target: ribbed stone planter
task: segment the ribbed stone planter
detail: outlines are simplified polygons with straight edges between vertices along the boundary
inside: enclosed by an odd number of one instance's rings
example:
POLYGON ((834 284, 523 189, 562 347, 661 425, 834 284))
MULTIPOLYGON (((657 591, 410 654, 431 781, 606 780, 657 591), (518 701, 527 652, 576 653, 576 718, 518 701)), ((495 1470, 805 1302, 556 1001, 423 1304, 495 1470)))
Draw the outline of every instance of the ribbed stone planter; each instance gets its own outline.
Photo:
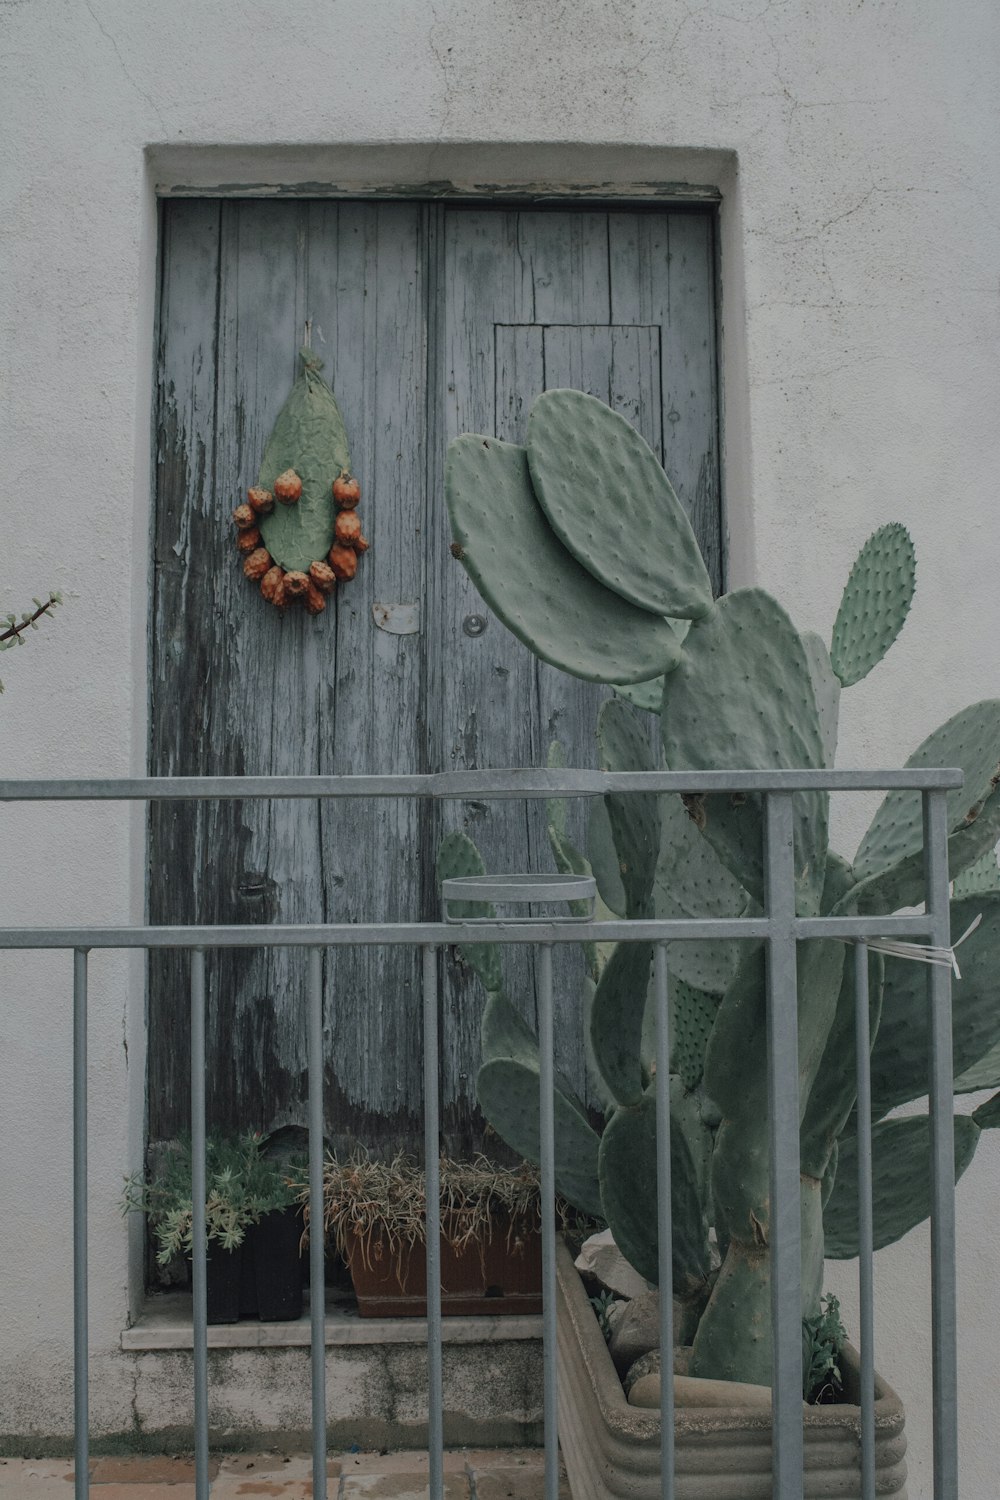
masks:
MULTIPOLYGON (((660 1413, 628 1405, 588 1298, 567 1250, 560 1243, 558 1257, 559 1437, 573 1500, 660 1500, 660 1413)), ((676 1500, 772 1500, 770 1413, 743 1409, 688 1408, 676 1411, 676 1500)), ((860 1500, 860 1407, 844 1405, 810 1407, 805 1413, 805 1500, 860 1500)), ((876 1493, 906 1500, 904 1413, 899 1397, 876 1376, 876 1493)), ((845 1372, 848 1391, 858 1378, 855 1364, 845 1372)))

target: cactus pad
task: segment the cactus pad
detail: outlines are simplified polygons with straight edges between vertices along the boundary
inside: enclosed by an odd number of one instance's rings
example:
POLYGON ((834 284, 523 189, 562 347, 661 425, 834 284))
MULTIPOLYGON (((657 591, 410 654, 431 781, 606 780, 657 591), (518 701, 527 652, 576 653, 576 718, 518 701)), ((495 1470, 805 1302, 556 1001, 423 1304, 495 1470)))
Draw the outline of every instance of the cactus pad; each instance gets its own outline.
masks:
POLYGON ((1000 864, 998 864, 996 848, 990 847, 982 857, 959 874, 953 884, 953 894, 956 899, 973 895, 1000 892, 1000 864))
MULTIPOLYGON (((502 993, 490 995, 482 1023, 483 1062, 477 1078, 477 1098, 486 1118, 508 1144, 523 1157, 537 1164, 540 1158, 540 1085, 537 1041, 529 1027, 502 993)), ((556 1177, 557 1189, 581 1211, 599 1217, 602 1213, 598 1174, 598 1137, 587 1119, 585 1108, 565 1082, 557 1077, 554 1094, 556 1177)))
MULTIPOLYGON (((630 919, 651 915, 653 884, 659 852, 660 832, 658 796, 654 792, 611 793, 605 799, 626 901, 626 914, 630 919)), ((602 770, 612 772, 651 771, 655 766, 647 735, 629 708, 620 699, 610 698, 602 705, 598 716, 597 735, 599 759, 602 770)))
MULTIPOLYGON (((930 1043, 927 1014, 926 979, 922 965, 892 957, 886 957, 882 1016, 871 1059, 872 1105, 874 1118, 928 1093, 930 1043)), ((959 936, 980 913, 983 920, 962 945, 958 953, 962 977, 952 984, 953 1041, 953 1068, 959 1076, 983 1059, 1000 1040, 1000 1006, 997 1002, 997 956, 1000 951, 1000 894, 971 897, 951 903, 952 936, 959 936)))
POLYGON ((818 715, 825 765, 830 768, 834 766, 838 734, 841 685, 834 671, 825 644, 815 632, 805 632, 801 638, 810 673, 818 715))
POLYGON ((605 906, 615 915, 624 918, 626 911, 626 899, 618 857, 605 798, 590 799, 587 836, 587 856, 597 883, 600 897, 605 906))
POLYGON ((663 677, 658 677, 647 682, 616 685, 614 690, 617 694, 635 707, 648 712, 659 713, 663 694, 663 677))
MULTIPOLYGON (((874 1233, 874 1248, 878 1250, 893 1243, 929 1216, 931 1207, 930 1164, 930 1120, 925 1116, 879 1122, 872 1132, 874 1233)), ((857 1138, 841 1138, 836 1180, 824 1209, 825 1251, 829 1259, 850 1259, 858 1256, 857 1138)), ((955 1176, 957 1181, 973 1159, 981 1131, 970 1116, 957 1115, 954 1120, 955 1140, 955 1176)))
POLYGON ((878 529, 864 544, 849 575, 833 630, 830 653, 833 669, 844 687, 860 681, 884 656, 897 637, 906 619, 915 590, 915 554, 912 541, 905 527, 897 522, 878 529))
POLYGON ((641 1099, 644 1085, 641 1055, 643 1024, 652 959, 652 944, 628 942, 618 944, 604 969, 597 987, 591 1011, 590 1028, 591 1045, 603 1082, 618 1104, 635 1105, 641 1099))
POLYGON ((600 401, 579 391, 558 389, 545 392, 533 404, 528 422, 527 453, 533 487, 554 531, 587 571, 618 595, 652 614, 697 619, 712 611, 712 588, 691 524, 655 454, 631 424, 600 401))
MULTIPOLYGON (((659 1280, 657 1221, 656 1142, 656 1114, 655 1087, 649 1087, 636 1108, 618 1109, 601 1138, 599 1157, 600 1186, 604 1213, 619 1249, 640 1274, 655 1284, 659 1280)), ((681 1293, 706 1277, 710 1263, 707 1228, 695 1166, 682 1128, 671 1128, 671 1186, 673 1274, 673 1290, 681 1293)))
MULTIPOLYGON (((719 997, 694 988, 680 979, 673 978, 670 987, 671 1013, 671 1043, 672 1065, 687 1089, 694 1089, 701 1080, 704 1068, 704 1059, 709 1037, 719 1008, 719 997)), ((686 945, 677 944, 678 949, 686 945)))
MULTIPOLYGON (((808 662, 798 633, 782 607, 764 590, 749 587, 722 597, 712 618, 698 622, 688 632, 680 665, 666 678, 662 714, 662 741, 667 763, 674 770, 822 768, 824 749, 808 662)), ((718 855, 751 894, 760 899, 763 893, 761 808, 759 797, 712 794, 701 802, 699 822, 718 855)), ((807 793, 795 798, 795 856, 798 914, 815 916, 819 907, 825 867, 828 813, 826 793, 807 793)))
MULTIPOLYGON (((661 842, 653 889, 654 912, 657 919, 741 916, 747 912, 748 896, 691 820, 680 797, 669 793, 660 800, 661 842)), ((738 940, 673 941, 668 947, 671 976, 701 991, 720 996, 733 980, 745 944, 738 940)))
POLYGON ((668 621, 628 603, 600 583, 572 557, 549 526, 532 488, 524 449, 497 439, 466 434, 449 444, 446 471, 446 495, 454 538, 464 566, 490 608, 535 655, 571 674, 594 682, 642 682, 671 669, 680 656, 680 640, 668 621))
POLYGON ((954 1091, 960 1094, 1000 1088, 1000 1042, 961 1074, 956 1075, 954 1083, 954 1091))
POLYGON ((275 562, 287 571, 307 572, 311 564, 325 559, 334 541, 335 511, 331 487, 341 470, 350 468, 349 446, 343 420, 332 391, 318 373, 322 363, 308 349, 299 352, 303 368, 277 418, 262 459, 257 485, 271 491, 277 477, 292 466, 302 480, 302 495, 295 505, 277 504, 271 512, 258 518, 262 543, 275 562))
MULTIPOLYGON (((996 843, 1000 818, 1000 799, 994 794, 1000 767, 1000 700, 984 700, 962 710, 933 732, 907 760, 908 767, 960 767, 964 774, 964 786, 948 791, 949 861, 953 875, 959 873, 996 843)), ((923 901, 923 826, 921 796, 918 792, 892 791, 884 798, 855 856, 853 871, 868 902, 878 901, 887 911, 923 901)))
MULTIPOLYGON (((828 1175, 839 1138, 852 1114, 857 1096, 856 1073, 854 1065, 856 993, 853 951, 845 954, 840 990, 833 1022, 829 1032, 821 1065, 804 1106, 801 1133, 800 1161, 802 1174, 821 1178, 832 1188, 828 1175)), ((874 1042, 881 1016, 884 963, 881 953, 869 952, 869 1037, 874 1042)), ((918 964, 910 963, 910 968, 920 968, 918 964)))
POLYGON ((971 1117, 980 1130, 1000 1128, 1000 1094, 995 1094, 994 1096, 976 1109, 971 1117))

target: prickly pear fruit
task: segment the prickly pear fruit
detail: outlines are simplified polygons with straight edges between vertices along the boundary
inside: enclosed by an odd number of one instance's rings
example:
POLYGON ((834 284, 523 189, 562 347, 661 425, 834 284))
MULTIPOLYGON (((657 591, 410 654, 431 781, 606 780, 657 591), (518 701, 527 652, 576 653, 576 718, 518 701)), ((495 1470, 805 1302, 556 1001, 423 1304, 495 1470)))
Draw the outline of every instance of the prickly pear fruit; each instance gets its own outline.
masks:
POLYGON ((262 595, 269 602, 280 608, 285 604, 284 570, 280 566, 274 565, 261 578, 260 587, 262 595))
POLYGON ((338 507, 348 509, 357 505, 361 497, 360 484, 345 470, 333 481, 332 488, 333 497, 338 507))
POLYGON ((338 580, 348 580, 354 577, 357 569, 357 555, 352 549, 336 545, 330 549, 328 556, 330 568, 338 580))
POLYGON ((333 591, 336 583, 336 576, 327 563, 317 561, 311 564, 309 570, 309 576, 314 585, 322 592, 327 594, 333 591))
POLYGON ((272 565, 272 561, 268 552, 263 547, 259 547, 248 555, 244 563, 243 570, 246 577, 255 580, 260 580, 268 572, 272 565))
POLYGON ((237 547, 240 552, 250 554, 261 546, 261 532, 255 525, 239 532, 237 538, 237 547))
POLYGON ((293 468, 288 468, 274 480, 273 491, 275 498, 285 504, 294 504, 300 499, 302 492, 302 480, 293 468))

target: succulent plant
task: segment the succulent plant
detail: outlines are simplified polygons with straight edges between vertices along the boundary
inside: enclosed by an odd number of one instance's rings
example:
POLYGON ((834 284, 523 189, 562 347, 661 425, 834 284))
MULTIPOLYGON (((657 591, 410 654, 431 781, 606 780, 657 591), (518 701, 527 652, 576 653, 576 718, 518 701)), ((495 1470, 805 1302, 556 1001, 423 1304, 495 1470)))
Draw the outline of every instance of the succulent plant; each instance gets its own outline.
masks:
MULTIPOLYGON (((777 601, 761 588, 743 588, 714 600, 691 527, 656 457, 626 421, 581 392, 557 390, 542 394, 531 409, 526 448, 475 435, 461 435, 449 448, 445 485, 457 556, 494 612, 536 655, 579 677, 616 686, 596 726, 601 764, 607 771, 831 768, 835 755, 840 693, 876 667, 904 625, 915 587, 914 551, 905 527, 884 525, 866 541, 847 581, 829 647, 815 634, 801 634, 777 601), (627 700, 660 716, 659 753, 627 700)), ((692 1374, 767 1383, 771 1374, 768 1150, 764 951, 760 941, 671 943, 671 1116, 675 1292, 703 1306, 692 1351, 692 1374), (713 1268, 711 1229, 722 1260, 713 1268)), ((648 1003, 651 947, 589 944, 582 1010, 604 1121, 593 1116, 563 1078, 556 1082, 556 1185, 570 1201, 605 1218, 624 1253, 646 1278, 657 1279, 655 1105, 648 1003)), ((550 805, 550 839, 558 868, 595 873, 603 910, 630 918, 754 914, 763 900, 762 799, 753 795, 660 796, 610 795, 591 817, 586 855, 569 844, 559 805, 550 805)), ((800 942, 798 956, 804 1324, 820 1318, 823 1259, 857 1255, 854 1017, 854 967, 842 942, 820 939, 800 942)), ((910 757, 909 766, 960 766, 965 787, 948 795, 950 873, 959 880, 952 921, 957 932, 979 911, 984 920, 965 946, 954 1010, 956 1090, 1000 1089, 1000 1016, 991 985, 1000 953, 1000 875, 992 851, 1000 834, 1000 700, 975 703, 938 728, 910 757)), ((876 1246, 897 1240, 929 1213, 929 1118, 887 1119, 891 1109, 927 1095, 928 1068, 923 966, 872 951, 870 961, 876 1246)), ((799 914, 886 914, 924 900, 920 794, 889 792, 850 863, 829 847, 828 794, 813 792, 795 796, 795 899, 799 914)), ((489 1123, 522 1155, 538 1160, 538 1045, 530 1027, 503 991, 500 950, 469 945, 466 955, 487 988, 478 1097, 489 1123)), ((982 1130, 1000 1124, 1000 1093, 972 1114, 956 1116, 956 1172, 968 1166, 982 1130)), ((440 847, 440 875, 481 872, 483 862, 465 834, 455 833, 440 847)))

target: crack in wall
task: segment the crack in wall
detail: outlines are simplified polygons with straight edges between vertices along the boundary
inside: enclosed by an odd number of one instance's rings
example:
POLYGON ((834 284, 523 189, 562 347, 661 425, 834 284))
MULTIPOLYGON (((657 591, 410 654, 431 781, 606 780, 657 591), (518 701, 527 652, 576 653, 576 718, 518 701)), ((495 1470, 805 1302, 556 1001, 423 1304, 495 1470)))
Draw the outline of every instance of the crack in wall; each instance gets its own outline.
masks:
POLYGON ((129 71, 114 36, 108 31, 94 10, 90 0, 84 0, 85 8, 101 33, 112 46, 123 74, 132 88, 144 101, 156 116, 162 130, 166 133, 167 129, 165 121, 154 99, 137 82, 129 71))

